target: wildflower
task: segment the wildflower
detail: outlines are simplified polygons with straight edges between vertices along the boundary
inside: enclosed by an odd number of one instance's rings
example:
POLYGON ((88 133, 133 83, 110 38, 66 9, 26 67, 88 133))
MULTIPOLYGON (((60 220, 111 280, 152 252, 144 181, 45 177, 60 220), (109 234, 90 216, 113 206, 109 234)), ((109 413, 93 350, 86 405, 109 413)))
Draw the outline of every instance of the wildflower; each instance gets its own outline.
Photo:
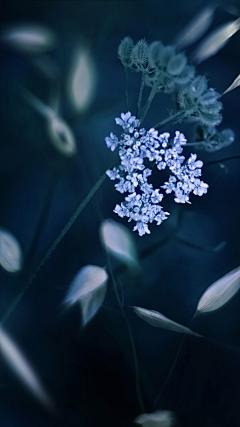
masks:
MULTIPOLYGON (((192 153, 187 162, 182 154, 183 147, 186 143, 186 139, 184 135, 178 131, 175 133, 175 137, 169 141, 170 134, 166 132, 159 135, 158 131, 152 128, 147 131, 146 129, 139 129, 140 124, 136 117, 127 112, 126 114, 122 113, 120 118, 115 119, 117 124, 122 127, 123 131, 120 140, 111 133, 110 136, 111 141, 119 147, 120 165, 106 172, 111 180, 119 180, 115 185, 116 190, 125 195, 124 201, 120 205, 116 205, 114 212, 122 218, 127 217, 129 221, 135 221, 136 223, 133 230, 138 232, 140 236, 151 233, 147 225, 155 221, 158 226, 171 215, 164 211, 160 204, 164 197, 164 193, 160 191, 163 189, 166 194, 174 193, 174 201, 177 203, 190 203, 190 193, 200 196, 207 193, 208 185, 199 179, 203 162, 197 159, 197 155, 192 153), (152 174, 152 170, 146 165, 150 163, 152 168, 156 167, 157 169, 162 170, 168 168, 172 174, 167 182, 159 188, 153 188, 153 184, 149 180, 152 174)), ((112 145, 106 137, 107 146, 112 150, 112 145)))
POLYGON ((110 136, 111 137, 106 137, 105 139, 107 146, 107 147, 111 149, 111 151, 114 151, 118 144, 118 139, 111 131, 110 136))

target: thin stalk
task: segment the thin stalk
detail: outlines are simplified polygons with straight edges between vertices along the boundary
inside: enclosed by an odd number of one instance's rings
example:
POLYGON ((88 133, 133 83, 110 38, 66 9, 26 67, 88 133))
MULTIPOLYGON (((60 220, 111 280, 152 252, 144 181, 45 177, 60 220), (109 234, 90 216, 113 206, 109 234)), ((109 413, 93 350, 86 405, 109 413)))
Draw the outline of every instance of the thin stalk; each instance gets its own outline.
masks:
POLYGON ((160 397, 161 397, 164 390, 171 376, 176 364, 178 358, 185 340, 186 336, 186 334, 184 334, 177 352, 171 367, 167 376, 154 402, 154 408, 155 408, 158 402, 160 397))
POLYGON ((142 74, 140 88, 138 98, 137 109, 136 118, 138 118, 141 108, 141 104, 143 92, 145 81, 145 74, 142 70, 142 74))
POLYGON ((135 380, 136 392, 139 404, 140 410, 143 414, 145 411, 145 409, 140 385, 139 368, 136 350, 135 344, 133 336, 131 327, 127 317, 119 295, 118 288, 112 268, 111 261, 108 252, 107 253, 107 254, 109 269, 110 274, 113 285, 114 290, 119 307, 123 318, 126 324, 128 331, 130 339, 133 355, 135 370, 135 380))
POLYGON ((140 120, 140 122, 142 122, 146 116, 147 113, 154 98, 157 92, 158 82, 152 87, 152 88, 147 101, 145 105, 142 110, 140 120))
POLYGON ((172 122, 173 121, 178 121, 184 118, 185 114, 184 112, 180 111, 175 114, 171 116, 170 116, 153 127, 157 130, 164 126, 165 125, 172 122))
POLYGON ((187 143, 183 146, 185 147, 190 146, 201 145, 199 144, 204 144, 204 141, 198 141, 200 142, 195 142, 187 143))
POLYGON ((39 243, 40 236, 45 222, 49 206, 53 193, 56 188, 56 185, 59 178, 59 172, 57 171, 53 171, 51 179, 51 181, 47 187, 47 193, 45 198, 43 207, 39 220, 30 248, 29 253, 26 260, 25 259, 25 264, 26 266, 30 266, 35 255, 35 252, 39 243))
POLYGON ((29 287, 31 285, 37 274, 42 267, 61 241, 77 219, 80 214, 86 206, 90 201, 105 180, 107 176, 105 172, 103 174, 92 188, 84 199, 77 208, 76 210, 62 230, 52 244, 30 277, 25 283, 21 291, 15 298, 13 302, 6 311, 3 316, 0 323, 4 323, 9 317, 29 287))
MULTIPOLYGON (((186 334, 183 334, 183 336, 180 345, 176 354, 173 362, 169 372, 158 394, 154 402, 154 408, 155 408, 170 378, 175 367, 179 356, 185 340, 186 336, 186 334)), ((189 327, 191 323, 192 322, 196 315, 196 311, 188 324, 189 327)))
POLYGON ((126 66, 124 66, 125 78, 125 96, 127 111, 129 111, 129 104, 128 89, 128 70, 126 66))
POLYGON ((205 163, 204 166, 210 166, 215 164, 222 163, 233 160, 240 159, 240 155, 236 155, 234 156, 233 156, 226 158, 212 161, 208 162, 205 163))

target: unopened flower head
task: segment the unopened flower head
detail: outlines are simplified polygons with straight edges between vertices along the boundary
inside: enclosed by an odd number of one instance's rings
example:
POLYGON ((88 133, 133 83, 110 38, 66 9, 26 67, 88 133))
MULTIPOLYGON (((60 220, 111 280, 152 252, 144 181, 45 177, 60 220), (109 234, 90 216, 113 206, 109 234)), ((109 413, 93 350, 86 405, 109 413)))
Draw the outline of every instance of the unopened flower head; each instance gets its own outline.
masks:
POLYGON ((122 127, 123 131, 120 139, 112 133, 105 140, 108 147, 113 151, 119 147, 120 165, 106 172, 111 180, 119 180, 115 185, 115 189, 126 196, 120 205, 116 205, 114 212, 118 214, 121 218, 127 217, 129 221, 135 221, 136 223, 133 230, 138 232, 140 236, 150 233, 149 224, 155 221, 158 226, 171 214, 164 211, 160 203, 163 199, 165 194, 174 193, 174 199, 176 203, 191 203, 189 198, 191 192, 196 195, 201 196, 207 192, 208 185, 199 179, 203 162, 197 159, 197 155, 193 153, 187 161, 182 154, 183 147, 186 143, 185 136, 177 130, 174 137, 171 141, 169 133, 160 134, 153 127, 149 130, 140 127, 140 123, 138 119, 129 112, 125 114, 121 113, 121 118, 115 118, 116 124, 122 127), (149 182, 154 166, 160 171, 168 168, 171 174, 167 182, 158 188, 153 188, 153 184, 149 182))

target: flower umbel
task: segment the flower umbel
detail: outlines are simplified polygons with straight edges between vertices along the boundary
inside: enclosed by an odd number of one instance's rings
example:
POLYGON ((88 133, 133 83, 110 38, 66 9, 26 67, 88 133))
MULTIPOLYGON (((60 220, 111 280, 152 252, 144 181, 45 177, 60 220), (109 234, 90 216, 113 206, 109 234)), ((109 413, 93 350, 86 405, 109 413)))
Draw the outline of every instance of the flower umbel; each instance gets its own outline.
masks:
POLYGON ((208 185, 199 179, 203 162, 197 159, 197 154, 191 154, 190 158, 186 161, 182 153, 186 140, 183 134, 177 131, 173 139, 169 141, 170 135, 169 133, 158 134, 158 131, 153 128, 147 131, 144 127, 140 129, 140 123, 138 119, 129 112, 125 114, 121 113, 121 118, 116 118, 115 121, 124 131, 119 139, 112 133, 105 140, 108 147, 113 151, 119 146, 120 165, 106 172, 111 180, 119 180, 115 185, 116 190, 123 194, 126 193, 124 200, 120 205, 116 205, 114 212, 118 214, 121 218, 125 217, 129 218, 128 221, 134 220, 136 224, 133 230, 138 232, 140 236, 151 233, 147 225, 155 221, 158 226, 171 214, 164 212, 163 208, 160 204, 165 194, 174 193, 174 199, 176 203, 191 203, 189 199, 190 193, 200 196, 207 193, 208 185), (148 179, 152 174, 152 169, 155 167, 160 170, 169 169, 171 173, 168 181, 158 188, 155 189, 148 179))

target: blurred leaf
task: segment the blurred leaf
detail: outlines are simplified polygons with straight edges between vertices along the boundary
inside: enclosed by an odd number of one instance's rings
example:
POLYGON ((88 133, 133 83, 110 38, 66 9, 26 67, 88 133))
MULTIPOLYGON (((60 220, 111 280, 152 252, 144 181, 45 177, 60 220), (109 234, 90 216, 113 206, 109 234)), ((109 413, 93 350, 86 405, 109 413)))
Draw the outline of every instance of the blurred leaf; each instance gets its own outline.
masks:
POLYGON ((240 73, 235 80, 233 82, 225 91, 223 94, 223 95, 233 90, 239 86, 240 86, 240 73))
POLYGON ((12 234, 7 231, 0 229, 0 264, 3 268, 9 272, 16 272, 20 270, 22 268, 23 258, 21 247, 16 239, 12 234))
POLYGON ((77 148, 74 134, 68 124, 56 113, 54 109, 48 106, 28 91, 29 90, 24 89, 20 91, 25 100, 41 115, 47 119, 48 126, 48 130, 50 135, 51 140, 56 149, 66 156, 72 156, 76 154, 77 148))
POLYGON ((213 311, 221 307, 227 303, 238 291, 240 287, 240 266, 227 274, 217 281, 212 284, 204 293, 198 302, 197 311, 201 313, 213 311))
POLYGON ((211 5, 201 10, 199 14, 192 20, 190 22, 180 33, 176 39, 175 44, 178 49, 182 49, 196 42, 200 38, 201 38, 211 25, 213 20, 216 7, 215 5, 211 5))
POLYGON ((60 73, 60 70, 57 64, 51 57, 46 54, 46 55, 37 56, 32 58, 32 64, 45 76, 53 82, 54 82, 54 86, 56 85, 56 81, 59 77, 60 73))
POLYGON ((233 35, 239 30, 240 26, 240 18, 236 19, 238 20, 228 22, 219 27, 203 40, 199 47, 194 51, 192 56, 194 61, 199 64, 217 53, 221 49, 222 49, 233 35))
POLYGON ((54 33, 48 28, 37 25, 31 24, 27 25, 23 25, 19 24, 5 29, 2 34, 1 41, 18 50, 28 54, 39 54, 54 48, 56 44, 56 38, 54 33))
POLYGON ((82 111, 86 110, 89 106, 92 100, 94 92, 96 81, 96 72, 94 64, 91 56, 89 52, 85 49, 81 49, 76 52, 73 64, 70 71, 68 82, 68 88, 69 96, 71 100, 73 105, 77 111, 82 111))
POLYGON ((172 427, 176 424, 176 419, 174 413, 171 411, 164 411, 160 410, 149 414, 142 414, 135 418, 134 423, 142 425, 144 427, 172 427))
POLYGON ((100 267, 91 265, 88 265, 80 269, 80 270, 75 277, 72 282, 68 293, 64 301, 67 305, 71 306, 77 302, 79 302, 82 310, 82 314, 83 324, 84 325, 94 316, 100 307, 104 299, 107 287, 108 275, 105 269, 100 267))
POLYGON ((219 5, 220 8, 232 15, 236 15, 234 16, 239 17, 240 14, 239 1, 240 0, 231 0, 231 2, 221 2, 219 5), (236 6, 234 3, 234 1, 238 4, 236 6))
POLYGON ((0 353, 4 358, 11 368, 28 388, 43 405, 53 410, 54 408, 53 402, 41 384, 37 376, 20 350, 7 334, 1 327, 0 329, 0 353))
POLYGON ((124 263, 131 267, 139 269, 140 268, 137 257, 137 253, 134 241, 132 236, 128 229, 124 226, 110 219, 106 219, 108 220, 103 221, 100 228, 100 235, 101 241, 103 245, 111 254, 124 263))
POLYGON ((180 333, 188 334, 200 337, 200 335, 195 333, 188 328, 171 320, 160 313, 159 312, 138 307, 134 307, 134 310, 137 315, 148 323, 152 325, 153 326, 180 333))
POLYGON ((49 119, 49 132, 53 143, 56 148, 63 154, 67 156, 72 156, 76 154, 77 148, 74 134, 68 124, 60 117, 54 114, 49 119))

